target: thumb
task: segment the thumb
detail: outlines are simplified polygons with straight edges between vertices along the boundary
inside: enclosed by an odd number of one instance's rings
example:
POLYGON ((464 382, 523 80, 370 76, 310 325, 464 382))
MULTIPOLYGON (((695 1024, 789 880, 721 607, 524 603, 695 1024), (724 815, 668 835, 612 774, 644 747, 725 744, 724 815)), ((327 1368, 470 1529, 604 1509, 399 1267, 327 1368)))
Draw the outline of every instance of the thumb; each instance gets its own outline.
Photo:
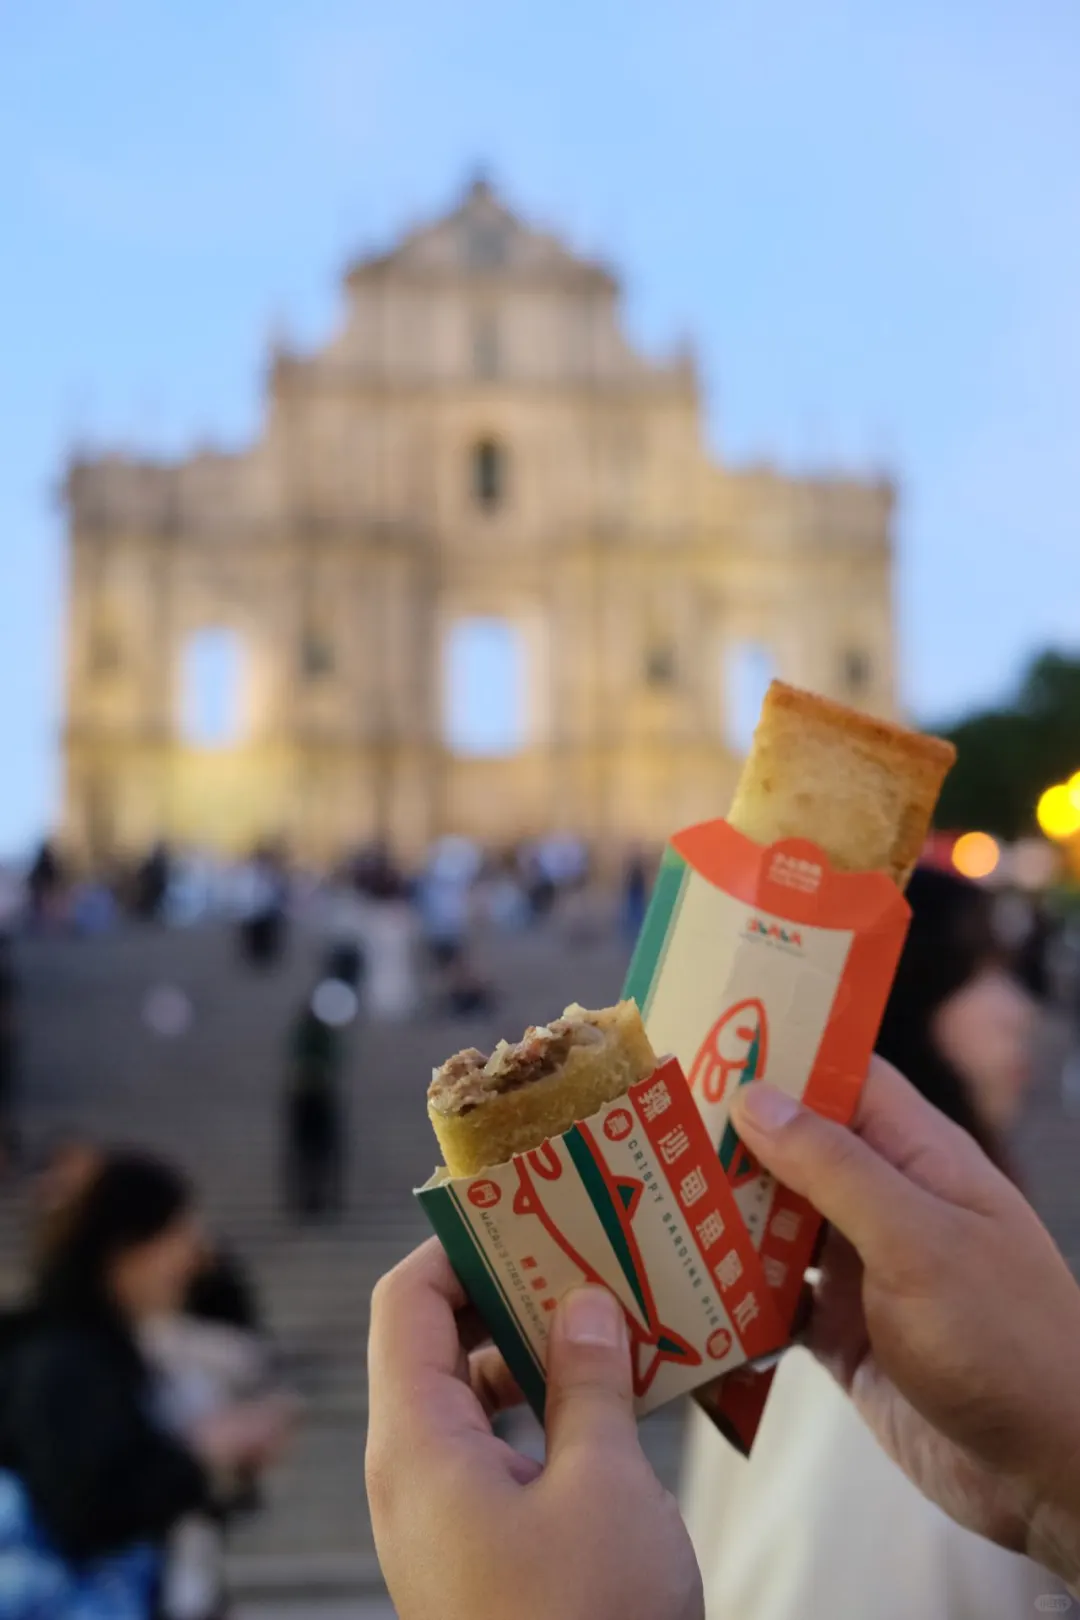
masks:
POLYGON ((623 1308, 605 1288, 589 1286, 574 1289, 559 1302, 549 1346, 546 1416, 548 1465, 557 1467, 561 1456, 575 1454, 580 1458, 583 1449, 624 1449, 628 1443, 637 1446, 628 1335, 623 1308))
POLYGON ((803 1196, 850 1241, 865 1263, 870 1264, 901 1236, 924 1217, 929 1197, 852 1130, 814 1112, 775 1086, 758 1080, 741 1087, 732 1098, 731 1120, 748 1149, 780 1182, 803 1196))

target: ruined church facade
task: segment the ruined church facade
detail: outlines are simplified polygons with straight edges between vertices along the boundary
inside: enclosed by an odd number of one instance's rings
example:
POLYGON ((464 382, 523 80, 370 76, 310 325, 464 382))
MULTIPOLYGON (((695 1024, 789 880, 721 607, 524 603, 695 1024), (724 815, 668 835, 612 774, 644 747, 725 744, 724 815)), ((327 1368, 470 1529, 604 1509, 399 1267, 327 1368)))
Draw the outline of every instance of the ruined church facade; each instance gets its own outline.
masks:
POLYGON ((560 828, 618 848, 725 810, 739 762, 727 725, 731 649, 762 648, 781 676, 886 716, 894 713, 890 488, 885 482, 786 477, 768 468, 733 468, 708 453, 693 357, 645 358, 625 337, 613 274, 524 222, 482 181, 449 214, 348 270, 339 329, 316 353, 275 352, 269 366, 264 425, 249 449, 166 462, 116 455, 73 461, 67 477, 69 597, 64 833, 72 849, 90 860, 143 849, 156 838, 237 853, 264 836, 282 837, 302 860, 323 863, 375 836, 413 858, 440 833, 465 833, 493 845, 560 828), (447 731, 447 649, 458 625, 489 619, 511 627, 525 679, 520 734, 508 751, 463 749, 447 731), (192 736, 184 717, 185 658, 206 632, 227 634, 236 649, 237 711, 225 737, 192 736))

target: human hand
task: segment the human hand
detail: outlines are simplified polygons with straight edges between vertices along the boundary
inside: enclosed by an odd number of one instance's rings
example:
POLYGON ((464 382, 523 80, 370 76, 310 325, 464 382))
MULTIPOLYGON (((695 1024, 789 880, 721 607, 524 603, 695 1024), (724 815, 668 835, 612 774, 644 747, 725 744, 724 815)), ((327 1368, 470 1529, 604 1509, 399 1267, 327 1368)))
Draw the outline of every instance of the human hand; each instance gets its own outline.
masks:
POLYGON ((674 1500, 661 1486, 640 1448, 633 1408, 628 1340, 622 1310, 606 1290, 582 1287, 565 1298, 554 1317, 548 1366, 547 1463, 542 1467, 492 1434, 491 1415, 522 1398, 492 1346, 468 1352, 466 1298, 439 1243, 431 1239, 379 1282, 373 1297, 369 1352, 370 1408, 366 1465, 368 1496, 378 1555, 399 1620, 505 1620, 702 1620, 701 1578, 674 1500))
POLYGON ((807 1342, 844 1388, 879 1441, 921 1490, 960 1523, 1057 1571, 1066 1581, 1080 1582, 1080 1292, 1044 1227, 1014 1185, 993 1166, 970 1136, 938 1112, 890 1066, 874 1058, 851 1130, 821 1117, 761 1081, 741 1088, 732 1103, 732 1121, 750 1151, 783 1183, 805 1196, 832 1225, 824 1247, 807 1342))

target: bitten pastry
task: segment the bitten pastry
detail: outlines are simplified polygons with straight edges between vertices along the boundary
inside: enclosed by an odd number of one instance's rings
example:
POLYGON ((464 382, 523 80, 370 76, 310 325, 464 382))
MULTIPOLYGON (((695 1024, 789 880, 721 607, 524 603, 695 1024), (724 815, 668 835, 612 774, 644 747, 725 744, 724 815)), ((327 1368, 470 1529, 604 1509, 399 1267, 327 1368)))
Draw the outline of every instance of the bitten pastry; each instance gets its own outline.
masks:
POLYGON ((611 1008, 591 1012, 575 1004, 547 1026, 532 1026, 516 1044, 501 1040, 490 1057, 474 1048, 461 1051, 435 1070, 428 1092, 428 1112, 451 1176, 471 1175, 538 1146, 588 1116, 654 1070, 656 1061, 635 1002, 624 1001, 611 1008))
POLYGON ((951 743, 876 719, 825 698, 773 681, 767 692, 751 750, 743 768, 728 817, 730 824, 759 844, 770 844, 782 838, 803 837, 820 845, 836 868, 849 871, 885 870, 902 889, 919 858, 944 776, 956 757, 951 743))

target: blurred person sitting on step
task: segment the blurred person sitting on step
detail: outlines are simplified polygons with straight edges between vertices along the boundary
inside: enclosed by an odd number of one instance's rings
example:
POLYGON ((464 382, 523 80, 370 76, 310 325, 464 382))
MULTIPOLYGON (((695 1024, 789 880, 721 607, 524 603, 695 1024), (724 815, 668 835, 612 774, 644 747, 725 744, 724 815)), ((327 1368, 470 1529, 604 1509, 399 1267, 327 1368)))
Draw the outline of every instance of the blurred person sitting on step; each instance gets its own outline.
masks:
MULTIPOLYGON (((39 1151, 37 1172, 31 1187, 31 1251, 42 1265, 48 1252, 56 1243, 79 1196, 102 1168, 107 1153, 90 1135, 74 1129, 57 1132, 39 1151)), ((262 1333, 259 1308, 250 1275, 228 1245, 213 1236, 204 1236, 198 1264, 183 1305, 184 1314, 202 1321, 220 1324, 254 1334, 262 1333)))
MULTIPOLYGON (((146 1620, 166 1613, 167 1544, 181 1526, 199 1520, 208 1525, 226 1508, 235 1481, 261 1469, 278 1451, 287 1429, 287 1414, 280 1399, 229 1400, 201 1412, 179 1433, 174 1394, 145 1347, 156 1322, 180 1312, 202 1261, 202 1238, 189 1185, 173 1168, 147 1155, 116 1153, 101 1155, 97 1168, 56 1218, 38 1257, 36 1285, 19 1327, 5 1338, 0 1385, 0 1536, 5 1620, 44 1613, 52 1620, 146 1620), (48 1608, 32 1608, 41 1592, 49 1592, 48 1608)), ((170 1610, 177 1620, 209 1620, 225 1613, 219 1572, 208 1565, 197 1597, 188 1583, 183 1607, 170 1610)))

